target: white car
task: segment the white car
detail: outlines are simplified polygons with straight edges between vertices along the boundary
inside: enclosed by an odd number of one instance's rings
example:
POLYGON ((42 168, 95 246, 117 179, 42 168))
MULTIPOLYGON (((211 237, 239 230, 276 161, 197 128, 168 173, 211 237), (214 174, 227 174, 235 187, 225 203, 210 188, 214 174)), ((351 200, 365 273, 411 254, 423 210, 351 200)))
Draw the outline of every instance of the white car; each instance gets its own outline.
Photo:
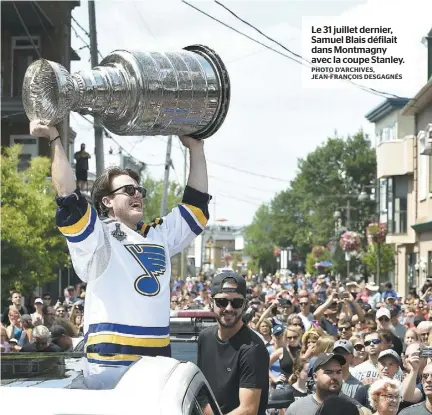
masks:
POLYGON ((86 358, 70 357, 66 354, 23 353, 3 355, 1 369, 2 375, 0 391, 2 413, 27 414, 30 408, 31 415, 102 415, 146 414, 195 415, 202 414, 205 406, 209 404, 214 414, 221 414, 208 382, 195 364, 164 357, 143 357, 129 366, 104 367, 102 374, 84 375, 88 363, 86 358))

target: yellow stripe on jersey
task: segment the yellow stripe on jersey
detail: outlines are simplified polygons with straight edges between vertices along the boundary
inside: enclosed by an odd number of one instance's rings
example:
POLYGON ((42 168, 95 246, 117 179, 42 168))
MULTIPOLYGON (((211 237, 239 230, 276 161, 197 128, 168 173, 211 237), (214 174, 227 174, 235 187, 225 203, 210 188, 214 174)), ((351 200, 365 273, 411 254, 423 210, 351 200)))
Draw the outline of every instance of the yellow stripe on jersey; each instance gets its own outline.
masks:
POLYGON ((87 209, 87 210, 83 217, 76 223, 72 225, 57 228, 59 229, 61 233, 71 235, 76 234, 82 231, 86 226, 89 220, 89 219, 91 212, 91 207, 89 203, 87 209))
POLYGON ((201 209, 199 209, 199 208, 189 204, 182 204, 186 207, 191 211, 200 224, 204 227, 205 227, 208 221, 201 209))
POLYGON ((134 337, 124 336, 117 334, 95 334, 95 335, 89 335, 86 345, 87 346, 103 343, 108 343, 117 344, 125 346, 148 347, 164 347, 170 345, 170 337, 158 338, 140 338, 134 337))
POLYGON ((109 356, 103 355, 96 353, 87 353, 86 356, 89 359, 94 359, 104 361, 135 361, 141 358, 141 356, 137 355, 117 354, 113 356, 109 356))

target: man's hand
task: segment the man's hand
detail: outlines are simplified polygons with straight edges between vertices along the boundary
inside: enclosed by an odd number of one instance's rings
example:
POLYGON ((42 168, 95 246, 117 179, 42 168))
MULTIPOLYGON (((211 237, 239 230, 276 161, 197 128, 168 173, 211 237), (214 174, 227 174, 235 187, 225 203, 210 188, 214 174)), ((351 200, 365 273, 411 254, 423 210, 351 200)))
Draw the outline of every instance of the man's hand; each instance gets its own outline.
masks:
POLYGON ((409 373, 413 372, 417 373, 419 369, 420 360, 419 355, 419 353, 413 353, 412 355, 405 360, 406 369, 407 369, 409 373))
POLYGON ((59 134, 57 128, 54 126, 46 126, 48 125, 41 124, 40 120, 35 120, 30 122, 30 134, 33 136, 46 138, 51 140, 55 138, 60 135, 59 134))
POLYGON ((202 147, 204 143, 203 140, 201 140, 195 139, 189 136, 185 135, 186 136, 179 136, 180 140, 185 147, 190 149, 193 147, 202 147))

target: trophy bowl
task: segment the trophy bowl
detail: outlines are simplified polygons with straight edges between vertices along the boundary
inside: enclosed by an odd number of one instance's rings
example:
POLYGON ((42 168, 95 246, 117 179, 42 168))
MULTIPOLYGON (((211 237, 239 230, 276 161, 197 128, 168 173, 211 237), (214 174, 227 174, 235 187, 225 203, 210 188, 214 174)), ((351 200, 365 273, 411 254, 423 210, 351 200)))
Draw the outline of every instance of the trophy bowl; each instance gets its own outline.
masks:
POLYGON ((204 139, 216 133, 223 123, 227 115, 230 101, 230 82, 228 72, 220 57, 211 49, 202 45, 191 45, 178 52, 131 52, 124 50, 113 51, 101 61, 97 67, 71 74, 61 64, 43 59, 33 62, 26 71, 23 86, 23 101, 25 112, 30 120, 40 119, 45 125, 55 125, 64 119, 71 111, 100 116, 102 124, 111 132, 120 135, 188 135, 197 139, 204 139))

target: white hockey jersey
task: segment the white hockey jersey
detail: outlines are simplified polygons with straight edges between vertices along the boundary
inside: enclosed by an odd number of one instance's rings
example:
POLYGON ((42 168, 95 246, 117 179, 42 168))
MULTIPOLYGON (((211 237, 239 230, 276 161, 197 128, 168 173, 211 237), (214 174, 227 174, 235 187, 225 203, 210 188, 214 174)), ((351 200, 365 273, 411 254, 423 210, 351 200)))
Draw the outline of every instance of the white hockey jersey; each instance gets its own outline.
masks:
POLYGON ((209 196, 187 186, 183 199, 183 203, 176 207, 164 218, 159 218, 150 224, 139 224, 136 231, 111 218, 100 220, 94 207, 91 206, 78 190, 66 198, 56 200, 59 206, 56 217, 57 226, 66 238, 74 268, 78 276, 87 283, 85 309, 84 328, 87 358, 95 363, 128 364, 140 355, 154 356, 159 355, 170 356, 169 322, 170 316, 170 287, 171 265, 170 258, 181 251, 191 243, 194 238, 202 232, 208 220, 208 208, 209 196))

